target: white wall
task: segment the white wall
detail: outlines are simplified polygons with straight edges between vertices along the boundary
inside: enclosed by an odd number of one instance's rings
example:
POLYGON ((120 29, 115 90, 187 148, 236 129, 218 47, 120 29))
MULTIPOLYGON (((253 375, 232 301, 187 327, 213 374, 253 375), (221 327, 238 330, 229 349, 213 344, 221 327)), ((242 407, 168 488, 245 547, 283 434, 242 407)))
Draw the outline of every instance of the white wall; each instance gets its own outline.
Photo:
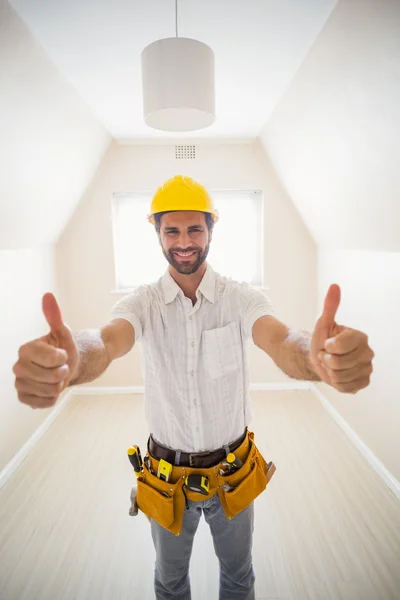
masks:
POLYGON ((15 378, 11 368, 18 358, 18 349, 23 343, 41 336, 49 331, 41 310, 41 297, 47 291, 55 292, 54 281, 54 250, 52 246, 45 246, 37 249, 0 250, 1 291, 0 296, 0 325, 1 337, 0 360, 0 470, 6 465, 42 422, 50 410, 34 410, 20 403, 14 385, 15 378))
POLYGON ((30 247, 54 242, 78 203, 111 139, 108 133, 68 82, 62 77, 45 52, 6 0, 0 0, 0 166, 0 249, 30 247))
POLYGON ((358 435, 395 476, 400 479, 400 410, 398 402, 399 374, 398 366, 400 325, 399 309, 400 195, 399 143, 400 135, 400 3, 396 0, 340 0, 336 6, 261 134, 261 141, 278 175, 304 220, 319 249, 319 310, 329 284, 336 282, 343 286, 343 295, 339 323, 367 332, 376 355, 371 386, 355 395, 342 395, 324 384, 318 385, 358 435))
POLYGON ((354 395, 341 394, 323 384, 317 384, 334 406, 364 442, 398 480, 400 480, 400 405, 399 401, 400 379, 399 357, 400 353, 400 253, 361 251, 320 250, 319 255, 319 297, 321 302, 330 283, 337 282, 342 288, 342 300, 337 319, 338 323, 366 332, 375 353, 374 368, 370 386, 354 395))
POLYGON ((318 245, 336 248, 400 251, 400 179, 399 156, 400 122, 400 2, 396 0, 340 0, 334 9, 307 56, 262 132, 261 138, 280 179, 297 207, 318 245))
POLYGON ((0 304, 0 329, 3 337, 0 352, 0 469, 9 461, 45 418, 48 411, 35 411, 18 403, 12 370, 19 345, 48 332, 41 313, 41 297, 44 292, 53 290, 53 249, 50 244, 55 241, 80 199, 110 141, 110 136, 71 86, 61 75, 24 23, 5 0, 0 0, 0 262, 1 283, 0 304))
MULTIPOLYGON (((211 189, 262 189, 265 197, 265 284, 271 288, 268 294, 279 317, 290 325, 305 329, 312 328, 316 313, 316 249, 304 225, 278 181, 259 142, 249 145, 197 145, 196 160, 176 160, 174 146, 121 146, 113 144, 74 216, 57 244, 57 267, 61 306, 66 318, 73 330, 100 326, 107 320, 110 309, 120 296, 109 294, 115 287, 111 219, 111 199, 113 193, 140 190, 155 190, 165 180, 178 173, 190 175, 211 189)), ((134 348, 133 353, 115 362, 99 380, 99 385, 142 385, 138 349, 134 348)), ((286 376, 258 349, 253 346, 251 350, 252 382, 287 380, 286 376)), ((148 222, 132 225, 132 236, 135 232, 135 226, 149 227, 148 222)), ((132 257, 133 268, 136 261, 142 257, 132 257)))

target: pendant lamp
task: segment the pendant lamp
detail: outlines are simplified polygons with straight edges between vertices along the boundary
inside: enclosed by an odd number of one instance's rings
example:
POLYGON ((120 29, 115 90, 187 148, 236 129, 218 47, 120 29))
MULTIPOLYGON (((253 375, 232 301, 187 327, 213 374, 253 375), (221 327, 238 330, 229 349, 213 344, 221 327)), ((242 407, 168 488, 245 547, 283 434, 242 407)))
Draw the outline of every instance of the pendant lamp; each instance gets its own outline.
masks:
POLYGON ((192 131, 202 129, 211 125, 215 119, 215 80, 214 53, 210 47, 198 40, 178 37, 177 16, 177 0, 175 0, 176 37, 157 40, 146 47, 141 54, 144 119, 147 125, 155 129, 165 131, 192 131))

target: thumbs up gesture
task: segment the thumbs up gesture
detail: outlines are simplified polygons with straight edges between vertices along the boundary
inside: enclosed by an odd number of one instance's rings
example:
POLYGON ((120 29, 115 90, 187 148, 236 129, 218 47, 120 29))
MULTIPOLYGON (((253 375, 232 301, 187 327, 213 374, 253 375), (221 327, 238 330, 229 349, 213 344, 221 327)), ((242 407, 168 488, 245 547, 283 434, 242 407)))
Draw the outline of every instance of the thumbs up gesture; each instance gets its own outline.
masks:
POLYGON ((43 296, 43 312, 50 328, 50 332, 41 338, 29 342, 20 347, 18 360, 13 367, 13 371, 16 377, 15 386, 18 392, 18 397, 20 401, 34 408, 47 408, 54 405, 62 391, 76 375, 79 361, 78 350, 71 331, 68 326, 63 323, 59 307, 55 298, 50 292, 43 296))
POLYGON ((373 370, 372 363, 374 353, 368 344, 368 338, 365 333, 337 324, 335 320, 336 313, 340 303, 340 287, 334 283, 329 289, 325 299, 323 312, 317 322, 312 336, 310 348, 310 357, 315 371, 323 381, 339 391, 353 394, 369 385, 370 381, 370 376, 373 370))

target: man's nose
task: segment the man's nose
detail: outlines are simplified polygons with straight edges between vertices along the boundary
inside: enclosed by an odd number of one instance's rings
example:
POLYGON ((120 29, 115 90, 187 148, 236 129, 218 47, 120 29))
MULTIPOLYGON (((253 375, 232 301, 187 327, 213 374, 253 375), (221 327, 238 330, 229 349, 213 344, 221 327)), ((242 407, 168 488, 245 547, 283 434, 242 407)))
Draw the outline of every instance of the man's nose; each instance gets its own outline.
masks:
POLYGON ((186 232, 181 232, 179 238, 179 245, 183 250, 191 245, 191 242, 189 234, 186 232))

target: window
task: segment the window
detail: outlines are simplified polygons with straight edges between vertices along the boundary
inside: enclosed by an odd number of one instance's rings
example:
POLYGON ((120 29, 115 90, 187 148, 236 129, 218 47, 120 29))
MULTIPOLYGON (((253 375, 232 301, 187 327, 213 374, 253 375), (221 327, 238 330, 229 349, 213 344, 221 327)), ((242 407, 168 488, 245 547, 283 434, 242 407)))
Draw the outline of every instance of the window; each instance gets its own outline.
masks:
MULTIPOLYGON (((215 270, 221 274, 239 281, 246 281, 255 286, 263 286, 263 202, 262 191, 226 191, 216 190, 210 192, 219 214, 219 220, 214 229, 208 260, 215 270)), ((136 192, 132 193, 114 195, 112 205, 116 289, 123 291, 132 289, 139 285, 157 280, 166 270, 167 262, 162 252, 154 228, 147 220, 153 192, 136 192)))

